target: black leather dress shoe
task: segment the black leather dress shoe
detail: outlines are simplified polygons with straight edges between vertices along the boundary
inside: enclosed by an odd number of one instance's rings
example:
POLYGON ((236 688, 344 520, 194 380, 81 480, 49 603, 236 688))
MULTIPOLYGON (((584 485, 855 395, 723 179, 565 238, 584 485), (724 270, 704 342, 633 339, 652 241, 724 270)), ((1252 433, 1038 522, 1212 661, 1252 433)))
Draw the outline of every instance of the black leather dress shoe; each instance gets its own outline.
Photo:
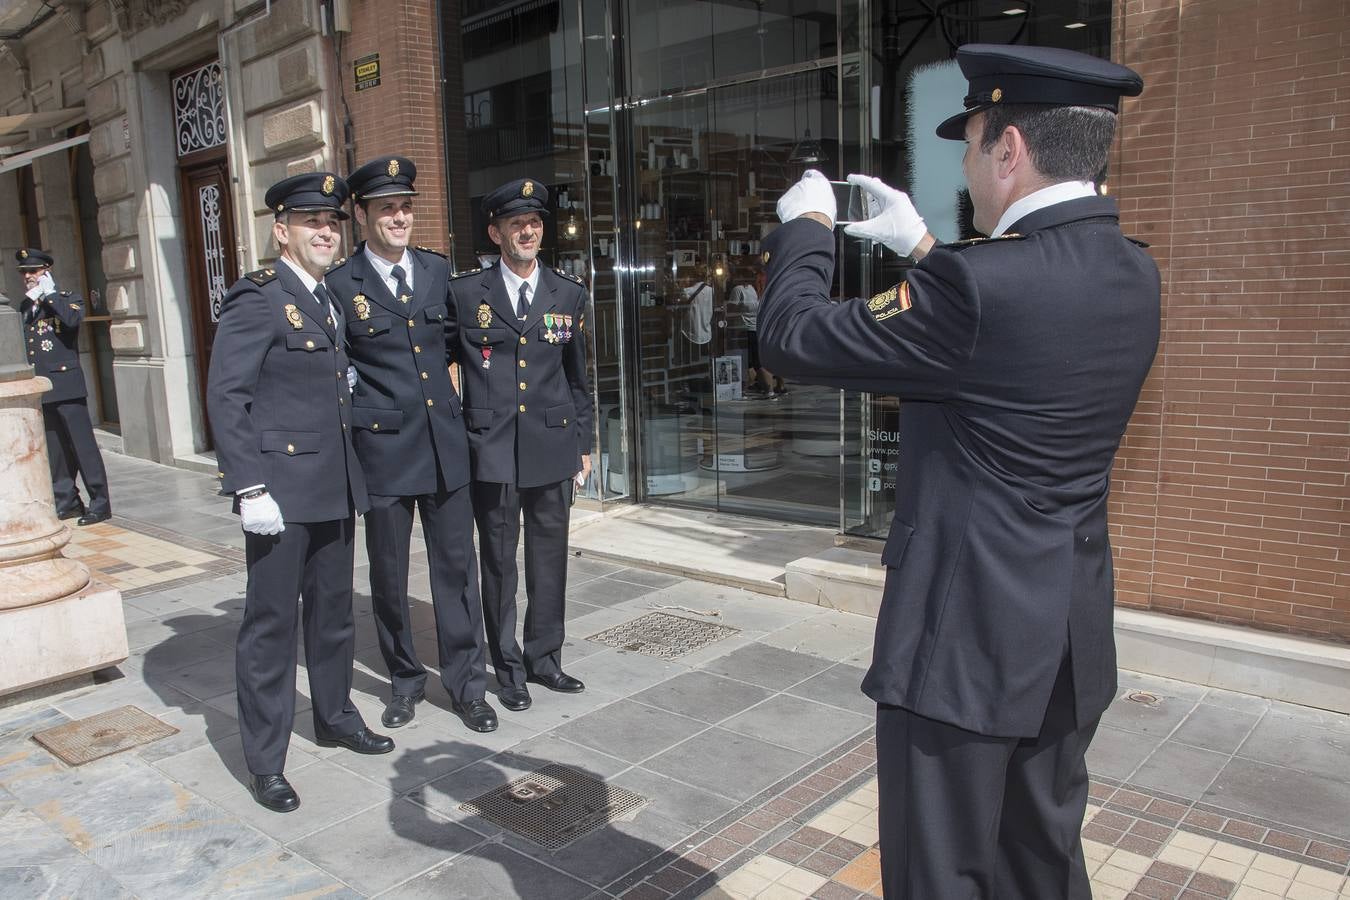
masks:
POLYGON ((415 705, 426 697, 424 692, 420 692, 414 695, 395 695, 387 705, 381 716, 382 723, 385 727, 396 728, 405 725, 415 717, 415 705))
POLYGON ((83 506, 79 506, 63 511, 58 510, 57 515, 59 520, 68 520, 74 518, 80 518, 86 515, 86 510, 83 506))
POLYGON ((532 700, 528 691, 525 687, 502 687, 498 695, 499 701, 504 708, 513 711, 520 711, 530 708, 532 700))
POLYGON ((285 813, 297 809, 300 804, 299 797, 283 774, 261 775, 251 775, 249 787, 257 803, 273 811, 285 813))
POLYGON ((394 741, 389 737, 377 734, 366 728, 354 733, 338 738, 318 740, 319 746, 341 746, 358 753, 373 755, 387 753, 393 750, 395 746, 394 741))
POLYGON ((86 526, 95 524, 109 520, 112 516, 110 511, 104 511, 102 512, 88 512, 80 516, 77 520, 77 525, 82 526, 86 526))
POLYGON ((562 672, 548 675, 531 675, 527 677, 527 681, 541 685, 555 692, 570 693, 580 693, 586 688, 583 682, 562 672))
POLYGON ((461 717, 467 727, 478 732, 491 732, 496 730, 498 726, 498 721, 495 711, 484 699, 475 699, 463 705, 452 703, 452 710, 461 717))

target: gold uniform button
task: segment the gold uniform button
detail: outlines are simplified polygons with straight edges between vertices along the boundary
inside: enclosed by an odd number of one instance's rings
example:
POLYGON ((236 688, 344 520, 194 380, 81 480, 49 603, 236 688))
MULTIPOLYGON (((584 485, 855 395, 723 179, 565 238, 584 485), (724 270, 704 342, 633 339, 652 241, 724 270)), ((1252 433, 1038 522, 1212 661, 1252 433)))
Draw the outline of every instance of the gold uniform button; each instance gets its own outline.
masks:
POLYGON ((218 473, 218 477, 223 478, 225 477, 225 473, 223 471, 219 471, 218 473))
POLYGON ((527 389, 527 383, 525 382, 520 382, 519 385, 519 389, 523 391, 527 389))
POLYGON ((407 323, 409 327, 414 327, 415 323, 416 322, 412 319, 408 319, 407 323))
POLYGON ((67 366, 63 365, 60 367, 60 371, 65 371, 67 370, 67 366))
POLYGON ((413 349, 415 353, 420 353, 421 349, 420 345, 415 345, 413 349))
POLYGON ((528 343, 528 341, 526 337, 522 336, 519 341, 521 345, 524 345, 528 343))
POLYGON ((375 329, 373 327, 369 327, 368 331, 371 335, 375 333, 375 329))
POLYGON ((305 345, 307 349, 313 349, 315 345, 312 340, 307 340, 305 345))
POLYGON ((373 431, 374 430, 379 430, 380 426, 378 422, 377 423, 373 423, 371 427, 373 431))
POLYGON ((427 380, 429 377, 428 373, 422 371, 421 376, 422 380, 427 380))
POLYGON ((520 360, 517 365, 521 368, 526 368, 527 364, 525 360, 520 360))
POLYGON ((482 343, 487 343, 489 339, 488 340, 488 336, 484 335, 480 338, 482 343))
POLYGON ((568 420, 564 417, 562 421, 562 423, 564 426, 568 424, 568 420))
POLYGON ((288 453, 292 454, 295 452, 295 448, 293 444, 288 444, 286 449, 288 453))
POLYGON ((434 400, 429 398, 426 400, 426 404, 429 408, 430 407, 434 406, 434 400))
POLYGON ((523 413, 526 412, 526 407, 523 403, 519 407, 519 412, 523 413))

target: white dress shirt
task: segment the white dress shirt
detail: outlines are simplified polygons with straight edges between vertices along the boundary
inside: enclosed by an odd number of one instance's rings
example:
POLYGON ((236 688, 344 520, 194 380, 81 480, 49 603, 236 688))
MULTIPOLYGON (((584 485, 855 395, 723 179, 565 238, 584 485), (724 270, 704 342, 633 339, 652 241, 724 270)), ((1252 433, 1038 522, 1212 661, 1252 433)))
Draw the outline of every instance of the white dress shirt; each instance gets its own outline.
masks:
POLYGON ((531 305, 537 290, 540 274, 540 265, 537 260, 528 278, 523 279, 515 273, 506 265, 501 265, 501 271, 513 310, 517 303, 521 284, 527 284, 528 288, 526 293, 527 303, 531 305))
POLYGON ((373 252, 367 244, 363 251, 366 257, 382 280, 392 296, 398 300, 397 280, 392 276, 392 270, 395 265, 401 266, 404 272, 404 280, 407 288, 410 293, 414 290, 412 259, 405 247, 402 257, 397 263, 393 263, 373 252))
POLYGON ((1005 212, 989 237, 995 238, 1004 234, 1008 228, 1024 216, 1043 208, 1062 202, 1096 195, 1095 183, 1089 181, 1068 181, 1052 185, 1029 194, 1014 202, 1005 212))

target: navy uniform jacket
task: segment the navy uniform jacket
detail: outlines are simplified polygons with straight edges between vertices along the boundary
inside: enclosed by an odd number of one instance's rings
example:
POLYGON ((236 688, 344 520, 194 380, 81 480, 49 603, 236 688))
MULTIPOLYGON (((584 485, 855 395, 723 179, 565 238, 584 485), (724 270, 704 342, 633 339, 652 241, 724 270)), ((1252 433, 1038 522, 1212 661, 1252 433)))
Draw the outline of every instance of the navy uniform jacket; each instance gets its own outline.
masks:
POLYGON ((807 381, 901 397, 895 515, 881 556, 887 572, 871 668, 862 687, 871 698, 988 736, 1021 737, 1038 734, 1061 661, 1070 653, 1077 720, 1088 723, 1108 705, 1116 689, 1112 565, 1107 526, 1107 500, 1113 459, 1153 358, 1159 336, 1160 278, 1151 256, 1121 234, 1114 200, 1094 196, 1063 202, 1029 214, 1010 228, 1017 236, 937 247, 894 288, 866 302, 827 303, 834 253, 833 233, 810 219, 786 223, 768 239, 768 284, 759 319, 761 354, 767 368, 807 381))
POLYGON ((581 326, 589 298, 581 281, 541 265, 538 286, 526 321, 518 320, 498 266, 453 277, 450 284, 454 313, 452 355, 460 363, 474 480, 534 487, 566 481, 581 469, 580 456, 591 450, 592 406, 588 385, 585 339, 581 326))
POLYGON ((52 383, 52 389, 42 396, 43 404, 85 398, 87 390, 80 362, 78 343, 78 331, 84 316, 83 305, 68 290, 48 293, 37 303, 37 318, 28 323, 28 316, 36 303, 25 297, 19 310, 23 319, 29 365, 33 365, 36 375, 48 378, 52 383))
POLYGON ((364 243, 352 257, 325 275, 325 285, 343 306, 347 337, 347 350, 359 376, 353 400, 354 440, 370 493, 383 496, 417 496, 437 493, 437 464, 446 490, 453 491, 467 484, 470 478, 468 444, 461 415, 461 404, 449 377, 447 337, 449 267, 445 258, 434 252, 411 248, 413 293, 406 304, 393 296, 364 253, 364 243))
POLYGON ((208 374, 208 408, 222 480, 222 493, 231 494, 258 484, 265 485, 280 507, 285 522, 320 522, 346 519, 353 508, 362 513, 369 507, 364 477, 351 442, 351 403, 346 374, 349 359, 326 313, 296 275, 281 263, 274 268, 248 274, 232 287, 223 302, 208 374))

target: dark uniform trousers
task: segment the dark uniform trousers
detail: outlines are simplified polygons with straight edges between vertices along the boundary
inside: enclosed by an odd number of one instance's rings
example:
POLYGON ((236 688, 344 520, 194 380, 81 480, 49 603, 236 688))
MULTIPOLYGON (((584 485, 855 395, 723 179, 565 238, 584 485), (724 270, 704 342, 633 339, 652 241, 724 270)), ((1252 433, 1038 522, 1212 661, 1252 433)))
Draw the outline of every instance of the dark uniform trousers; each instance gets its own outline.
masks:
POLYGON ((388 667, 394 696, 411 696, 423 692, 427 674, 414 649, 411 612, 407 592, 408 566, 414 509, 420 518, 427 548, 442 683, 450 697, 460 705, 484 697, 487 677, 481 663, 482 651, 479 639, 484 625, 471 532, 464 524, 472 519, 470 492, 468 485, 453 490, 415 497, 371 497, 372 507, 365 515, 366 543, 369 558, 372 601, 381 652, 388 667))
POLYGON ((475 519, 477 523, 485 624, 494 668, 503 686, 524 687, 526 675, 553 675, 561 673, 561 650, 565 635, 566 561, 572 486, 571 480, 532 488, 477 480, 472 485, 475 519), (522 513, 525 525, 525 572, 528 601, 523 633, 523 652, 516 639, 518 574, 515 553, 519 541, 522 513))
POLYGON ((303 619, 304 647, 316 737, 325 740, 359 732, 365 724, 350 700, 353 666, 354 630, 352 599, 354 516, 341 520, 312 523, 287 522, 281 534, 267 536, 245 532, 246 560, 249 574, 245 611, 237 639, 236 656, 240 732, 249 771, 258 774, 283 773, 294 712, 296 672, 294 654, 297 628, 303 619))
POLYGON ((80 398, 43 404, 43 415, 56 511, 63 513, 79 509, 83 505, 76 484, 76 474, 82 478, 90 499, 87 509, 90 514, 101 514, 111 511, 106 472, 94 434, 86 399, 80 398))
POLYGON ((881 804, 879 821, 883 892, 887 900, 972 900, 977 897, 1004 900, 1091 900, 1092 895, 1083 857, 1080 831, 1088 797, 1088 774, 1084 757, 1101 717, 1081 725, 1075 721, 1071 667, 1067 658, 1059 671, 1040 733, 1034 738, 1006 738, 981 735, 901 708, 879 703, 876 728, 879 793, 889 802, 881 804))

